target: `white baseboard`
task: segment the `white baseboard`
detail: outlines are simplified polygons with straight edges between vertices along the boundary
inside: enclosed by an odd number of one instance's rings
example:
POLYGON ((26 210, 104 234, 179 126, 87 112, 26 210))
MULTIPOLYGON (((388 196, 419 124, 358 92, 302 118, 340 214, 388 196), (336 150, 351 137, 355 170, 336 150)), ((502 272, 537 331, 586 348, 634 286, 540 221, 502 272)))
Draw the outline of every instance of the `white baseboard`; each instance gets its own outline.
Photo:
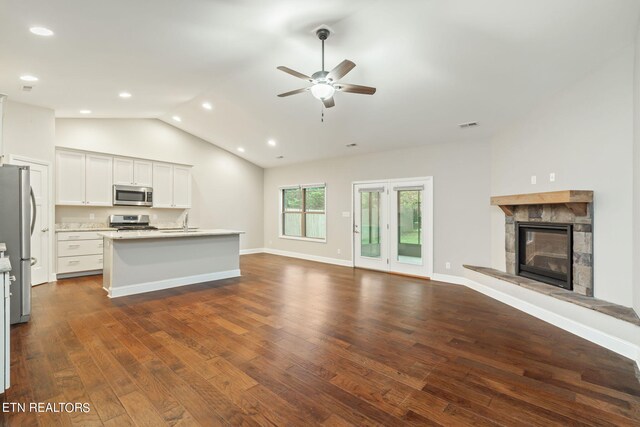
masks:
POLYGON ((353 262, 350 260, 344 260, 325 257, 317 256, 294 252, 285 251, 269 248, 264 248, 264 253, 306 260, 335 265, 349 267, 353 267, 353 262))
MULTIPOLYGON (((560 308, 568 315, 562 315, 514 295, 505 292, 490 284, 482 283, 467 277, 434 274, 433 280, 443 281, 454 284, 463 285, 571 333, 633 360, 640 367, 640 342, 633 342, 621 336, 626 334, 627 337, 640 336, 640 327, 602 313, 520 287, 511 288, 515 285, 504 282, 504 286, 516 293, 520 294, 560 308), (591 319, 590 326, 575 319, 591 319)), ((487 278, 487 282, 502 281, 494 278, 487 278)), ((468 275, 481 274, 469 271, 468 275)))
POLYGON ((106 289, 110 298, 114 298, 166 289, 199 283, 225 279, 242 276, 239 269, 232 270, 191 276, 172 279, 168 279, 138 284, 119 287, 111 287, 111 289, 106 289))
POLYGON ((240 255, 256 254, 265 252, 265 248, 254 248, 252 249, 244 249, 240 250, 240 255))
POLYGON ((434 281, 440 281, 445 282, 451 284, 462 285, 466 285, 467 278, 457 276, 437 273, 433 273, 431 279, 434 281))

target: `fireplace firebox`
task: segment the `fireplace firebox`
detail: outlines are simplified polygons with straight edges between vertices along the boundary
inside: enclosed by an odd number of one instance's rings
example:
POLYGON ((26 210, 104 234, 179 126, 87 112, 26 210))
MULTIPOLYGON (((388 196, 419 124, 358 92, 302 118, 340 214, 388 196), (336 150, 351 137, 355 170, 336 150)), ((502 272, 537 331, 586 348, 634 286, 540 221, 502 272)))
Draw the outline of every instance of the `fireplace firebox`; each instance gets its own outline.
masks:
POLYGON ((535 222, 516 222, 515 236, 516 240, 516 274, 566 289, 572 290, 573 248, 573 239, 572 224, 545 223, 535 222))

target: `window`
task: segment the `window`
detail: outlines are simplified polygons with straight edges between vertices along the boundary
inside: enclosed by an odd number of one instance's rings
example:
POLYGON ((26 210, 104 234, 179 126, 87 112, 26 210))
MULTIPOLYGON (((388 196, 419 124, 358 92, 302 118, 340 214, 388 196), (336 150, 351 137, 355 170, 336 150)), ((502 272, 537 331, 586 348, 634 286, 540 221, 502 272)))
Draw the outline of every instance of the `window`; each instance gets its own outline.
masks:
POLYGON ((282 188, 281 193, 281 237, 319 241, 326 241, 326 188, 324 184, 316 184, 282 188))

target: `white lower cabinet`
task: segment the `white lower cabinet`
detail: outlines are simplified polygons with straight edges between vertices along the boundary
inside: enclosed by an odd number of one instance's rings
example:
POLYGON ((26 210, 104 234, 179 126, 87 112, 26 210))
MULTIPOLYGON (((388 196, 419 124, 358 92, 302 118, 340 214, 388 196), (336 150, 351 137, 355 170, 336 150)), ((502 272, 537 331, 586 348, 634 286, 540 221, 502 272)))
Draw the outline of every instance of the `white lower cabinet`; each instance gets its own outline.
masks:
POLYGON ((103 270, 103 239, 95 232, 59 232, 57 238, 57 275, 72 275, 77 276, 85 274, 94 274, 99 270, 103 270))

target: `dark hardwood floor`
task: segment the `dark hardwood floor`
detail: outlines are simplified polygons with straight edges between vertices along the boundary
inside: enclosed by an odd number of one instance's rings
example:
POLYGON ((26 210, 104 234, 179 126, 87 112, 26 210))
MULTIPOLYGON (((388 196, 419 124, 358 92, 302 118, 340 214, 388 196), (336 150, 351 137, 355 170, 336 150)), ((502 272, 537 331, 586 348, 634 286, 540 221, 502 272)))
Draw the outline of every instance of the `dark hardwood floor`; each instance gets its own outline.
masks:
POLYGON ((101 288, 101 277, 66 280, 33 288, 33 321, 12 328, 11 387, 3 397, 4 402, 88 402, 92 407, 89 413, 2 413, 4 425, 158 426, 163 425, 426 425, 640 425, 640 387, 631 361, 462 286, 440 283, 261 254, 242 257, 242 278, 110 300, 101 288))

